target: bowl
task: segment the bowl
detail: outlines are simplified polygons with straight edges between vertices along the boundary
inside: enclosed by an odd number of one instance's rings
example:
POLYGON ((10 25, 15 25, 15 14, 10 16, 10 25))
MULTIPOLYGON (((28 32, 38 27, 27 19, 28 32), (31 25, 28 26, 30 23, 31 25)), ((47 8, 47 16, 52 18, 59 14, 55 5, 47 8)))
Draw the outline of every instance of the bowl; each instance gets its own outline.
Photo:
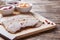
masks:
POLYGON ((24 2, 20 2, 16 7, 17 11, 22 12, 29 12, 32 8, 32 4, 30 3, 24 2))
POLYGON ((0 6, 0 13, 3 15, 8 15, 13 14, 13 12, 15 8, 15 6, 13 5, 3 5, 5 6, 0 6))
POLYGON ((5 4, 11 5, 15 5, 14 6, 18 5, 20 1, 10 1, 5 4))

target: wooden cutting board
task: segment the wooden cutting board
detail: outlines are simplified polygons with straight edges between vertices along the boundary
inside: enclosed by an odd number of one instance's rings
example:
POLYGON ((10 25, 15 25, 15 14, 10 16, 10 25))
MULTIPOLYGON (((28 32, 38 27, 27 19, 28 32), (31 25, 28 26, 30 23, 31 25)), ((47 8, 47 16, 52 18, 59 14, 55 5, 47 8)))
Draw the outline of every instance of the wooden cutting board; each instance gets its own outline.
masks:
POLYGON ((29 29, 21 31, 21 32, 14 34, 12 34, 6 31, 2 25, 0 25, 0 34, 1 34, 8 38, 12 40, 15 39, 23 38, 24 37, 35 34, 41 32, 52 29, 53 28, 55 28, 56 24, 53 22, 49 20, 37 13, 32 12, 33 16, 34 16, 40 20, 41 21, 45 23, 46 24, 41 25, 40 27, 34 28, 29 29), (46 20, 52 24, 48 24, 44 21, 46 20))

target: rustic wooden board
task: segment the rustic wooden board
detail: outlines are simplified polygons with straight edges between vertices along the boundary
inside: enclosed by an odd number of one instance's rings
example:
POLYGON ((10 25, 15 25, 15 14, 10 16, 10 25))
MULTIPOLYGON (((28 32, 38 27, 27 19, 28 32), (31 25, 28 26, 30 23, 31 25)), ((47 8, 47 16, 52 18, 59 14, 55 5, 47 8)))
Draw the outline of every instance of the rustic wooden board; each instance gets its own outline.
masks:
POLYGON ((41 14, 35 13, 33 11, 34 16, 39 19, 39 20, 45 22, 43 21, 47 20, 55 25, 48 24, 46 23, 40 26, 40 27, 28 29, 15 34, 12 34, 6 31, 2 25, 0 25, 0 34, 4 35, 5 36, 10 39, 13 39, 18 38, 16 39, 28 36, 34 34, 45 31, 50 29, 55 28, 56 24, 53 22, 52 22, 49 20, 40 15, 41 14))

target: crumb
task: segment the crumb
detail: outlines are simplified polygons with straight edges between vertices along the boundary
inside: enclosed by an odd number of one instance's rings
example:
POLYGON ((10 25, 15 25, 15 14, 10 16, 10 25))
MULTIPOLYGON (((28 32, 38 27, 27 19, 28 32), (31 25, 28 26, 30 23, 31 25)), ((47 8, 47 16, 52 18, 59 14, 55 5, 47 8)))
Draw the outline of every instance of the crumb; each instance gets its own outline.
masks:
POLYGON ((22 20, 25 21, 25 19, 22 20))

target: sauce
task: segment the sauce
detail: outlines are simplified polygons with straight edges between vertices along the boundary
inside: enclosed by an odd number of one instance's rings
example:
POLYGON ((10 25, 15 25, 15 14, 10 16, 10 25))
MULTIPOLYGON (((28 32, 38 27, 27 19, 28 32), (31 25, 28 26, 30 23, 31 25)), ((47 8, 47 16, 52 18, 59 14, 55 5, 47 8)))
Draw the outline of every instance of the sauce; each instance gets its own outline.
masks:
POLYGON ((20 6, 21 7, 23 8, 31 6, 27 3, 21 3, 20 6))

